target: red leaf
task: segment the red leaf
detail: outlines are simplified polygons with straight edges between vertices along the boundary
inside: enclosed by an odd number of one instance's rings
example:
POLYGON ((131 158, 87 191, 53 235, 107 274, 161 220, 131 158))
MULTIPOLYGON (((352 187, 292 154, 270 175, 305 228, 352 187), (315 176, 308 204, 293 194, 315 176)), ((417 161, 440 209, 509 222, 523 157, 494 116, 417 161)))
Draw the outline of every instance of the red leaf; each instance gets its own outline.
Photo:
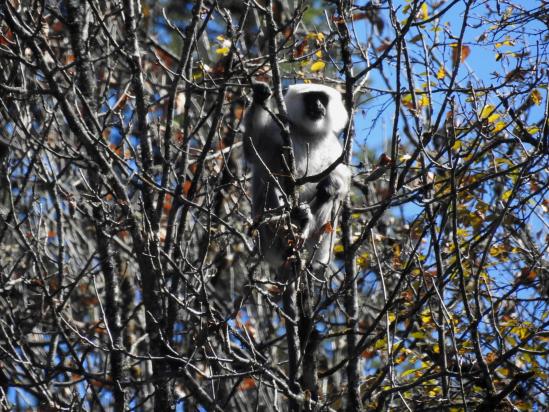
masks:
POLYGON ((239 386, 239 388, 242 392, 243 391, 255 388, 256 386, 255 380, 254 379, 250 377, 245 377, 247 378, 244 378, 239 386))

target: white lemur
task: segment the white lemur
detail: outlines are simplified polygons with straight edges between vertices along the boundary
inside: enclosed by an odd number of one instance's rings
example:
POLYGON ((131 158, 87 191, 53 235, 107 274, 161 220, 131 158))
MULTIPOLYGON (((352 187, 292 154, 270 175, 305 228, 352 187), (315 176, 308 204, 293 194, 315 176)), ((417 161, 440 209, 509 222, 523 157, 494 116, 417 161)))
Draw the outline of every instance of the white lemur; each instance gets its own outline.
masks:
MULTIPOLYGON (((331 87, 315 84, 297 84, 289 87, 284 97, 286 106, 297 174, 296 179, 306 176, 314 176, 324 171, 341 156, 343 149, 337 137, 347 123, 348 115, 339 92, 331 87)), ((267 83, 253 83, 253 100, 243 119, 244 145, 245 158, 252 168, 252 211, 255 219, 263 217, 266 211, 279 208, 284 205, 282 190, 287 194, 289 183, 287 168, 282 156, 284 144, 279 124, 265 107, 272 92, 267 83)), ((342 200, 349 192, 351 173, 347 166, 340 164, 319 182, 305 184, 299 187, 299 200, 301 204, 297 211, 293 211, 293 223, 297 221, 305 249, 309 252, 314 251, 313 264, 317 265, 329 263, 334 236, 325 224, 330 223, 334 229, 337 221, 330 221, 337 213, 342 200)), ((260 250, 271 265, 280 266, 288 256, 289 248, 288 240, 280 226, 272 222, 259 225, 260 250)))

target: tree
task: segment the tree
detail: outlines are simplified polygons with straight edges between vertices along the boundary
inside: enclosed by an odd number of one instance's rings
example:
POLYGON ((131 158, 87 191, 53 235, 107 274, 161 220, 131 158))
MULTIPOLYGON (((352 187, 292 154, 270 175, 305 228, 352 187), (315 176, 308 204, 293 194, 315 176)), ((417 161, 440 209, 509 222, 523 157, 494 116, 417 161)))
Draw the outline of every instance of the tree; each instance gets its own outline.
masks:
POLYGON ((1 403, 4 409, 99 410, 406 410, 541 410, 547 408, 548 271, 547 262, 549 125, 547 11, 545 2, 497 0, 331 2, 219 2, 85 1, 42 2, 3 0, 0 4, 0 276, 1 403), (353 189, 342 210, 341 228, 325 228, 338 236, 332 268, 316 277, 299 256, 289 262, 281 280, 258 257, 247 183, 249 172, 242 163, 240 124, 253 79, 271 81, 279 107, 283 87, 297 81, 323 82, 341 90, 353 119, 343 134, 345 161, 353 169, 353 189))

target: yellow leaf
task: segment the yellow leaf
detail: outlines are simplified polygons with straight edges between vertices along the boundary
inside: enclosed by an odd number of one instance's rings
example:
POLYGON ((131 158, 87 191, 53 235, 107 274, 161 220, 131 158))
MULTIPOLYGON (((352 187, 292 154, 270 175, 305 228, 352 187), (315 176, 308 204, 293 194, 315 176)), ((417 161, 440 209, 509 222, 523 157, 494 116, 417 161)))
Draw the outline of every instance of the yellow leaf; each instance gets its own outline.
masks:
POLYGON ((326 64, 322 61, 316 61, 316 62, 312 64, 310 68, 311 72, 317 72, 323 70, 326 64))
POLYGON ((503 251, 501 246, 495 245, 489 249, 490 256, 496 257, 502 253, 503 251))
POLYGON ((362 267, 360 268, 364 268, 368 267, 369 260, 368 259, 369 256, 368 253, 364 253, 357 257, 356 261, 358 266, 362 267))
POLYGON ((311 33, 313 32, 306 34, 306 38, 310 40, 316 40, 320 42, 323 42, 325 38, 324 34, 322 33, 311 33))
POLYGON ((526 129, 528 133, 533 135, 537 134, 540 130, 539 128, 535 126, 531 126, 526 129))
POLYGON ((412 102, 412 94, 407 94, 403 96, 401 100, 403 105, 410 109, 414 109, 414 106, 412 102))
POLYGON ((333 251, 334 249, 334 253, 342 253, 344 250, 344 246, 341 244, 337 244, 336 246, 335 244, 333 251))
POLYGON ((315 55, 319 58, 321 58, 323 55, 321 50, 319 50, 315 52, 315 55))
POLYGON ((507 190, 509 191, 504 192, 501 197, 503 198, 501 199, 505 201, 509 199, 512 193, 512 190, 507 190))
POLYGON ((428 98, 427 94, 422 94, 420 99, 419 101, 419 105, 420 107, 424 107, 428 106, 430 101, 429 100, 429 96, 428 98))
POLYGON ((383 348, 387 345, 386 344, 385 338, 380 338, 382 339, 377 340, 374 345, 374 349, 378 350, 383 348))
POLYGON ((514 46, 514 41, 508 39, 502 42, 498 43, 496 43, 495 47, 498 48, 500 48, 504 46, 514 46))
POLYGON ((480 116, 481 119, 488 119, 493 113, 495 109, 495 106, 488 104, 482 110, 480 116))
POLYGON ((488 117, 488 121, 489 123, 493 123, 501 117, 501 115, 497 113, 494 113, 488 117))
POLYGON ((516 326, 511 329, 511 332, 517 334, 520 339, 524 339, 529 335, 529 331, 527 327, 523 326, 516 326))
POLYGON ((432 321, 431 315, 429 311, 425 311, 425 312, 421 314, 421 321, 424 323, 431 323, 432 321))
POLYGON ((403 354, 401 354, 397 356, 394 361, 397 366, 405 361, 406 361, 406 356, 403 354))
MULTIPOLYGON (((503 164, 513 168, 514 164, 511 160, 504 158, 496 158, 495 161, 497 165, 500 165, 503 164)), ((488 210, 488 205, 484 203, 482 206, 483 207, 482 211, 484 211, 488 210)))
POLYGON ((410 334, 413 338, 418 339, 424 339, 426 336, 423 332, 419 331, 417 331, 410 334))
POLYGON ((441 80, 445 78, 446 74, 446 72, 444 66, 441 65, 437 73, 437 79, 441 80))
POLYGON ((419 369, 409 369, 405 371, 399 376, 404 377, 405 377, 414 373, 419 369))
POLYGON ((395 321, 396 317, 397 316, 393 313, 389 313, 388 316, 389 323, 390 321, 391 323, 395 321))
POLYGON ((538 106, 541 104, 542 98, 542 97, 540 93, 537 89, 534 89, 530 97, 533 103, 538 106))
POLYGON ((229 47, 224 47, 216 49, 216 54, 220 54, 221 55, 226 56, 228 55, 230 50, 229 47))
POLYGON ((428 19, 429 15, 428 14, 428 7, 426 3, 423 3, 420 10, 421 16, 423 20, 424 20, 428 19))
POLYGON ((456 232, 458 236, 459 237, 466 238, 469 234, 467 230, 462 228, 458 228, 456 232))
POLYGON ((466 350, 473 350, 473 345, 471 341, 463 341, 462 346, 463 349, 466 350))
POLYGON ((452 146, 452 150, 457 152, 462 146, 462 142, 458 140, 456 140, 454 144, 452 146))
POLYGON ((500 121, 496 123, 494 127, 494 132, 496 132, 496 133, 502 130, 506 127, 506 125, 504 121, 500 121))

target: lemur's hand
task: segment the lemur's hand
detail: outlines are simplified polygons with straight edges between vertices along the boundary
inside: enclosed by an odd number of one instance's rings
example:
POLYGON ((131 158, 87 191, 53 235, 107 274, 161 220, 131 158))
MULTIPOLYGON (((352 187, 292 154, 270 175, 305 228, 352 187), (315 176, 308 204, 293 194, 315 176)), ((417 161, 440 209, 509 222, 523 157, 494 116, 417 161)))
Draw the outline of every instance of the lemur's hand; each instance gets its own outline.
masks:
POLYGON ((313 220, 313 215, 311 211, 310 205, 307 203, 302 203, 291 211, 291 219, 293 224, 297 226, 299 232, 298 234, 300 238, 298 248, 300 248, 304 242, 309 238, 311 227, 311 223, 313 220))

